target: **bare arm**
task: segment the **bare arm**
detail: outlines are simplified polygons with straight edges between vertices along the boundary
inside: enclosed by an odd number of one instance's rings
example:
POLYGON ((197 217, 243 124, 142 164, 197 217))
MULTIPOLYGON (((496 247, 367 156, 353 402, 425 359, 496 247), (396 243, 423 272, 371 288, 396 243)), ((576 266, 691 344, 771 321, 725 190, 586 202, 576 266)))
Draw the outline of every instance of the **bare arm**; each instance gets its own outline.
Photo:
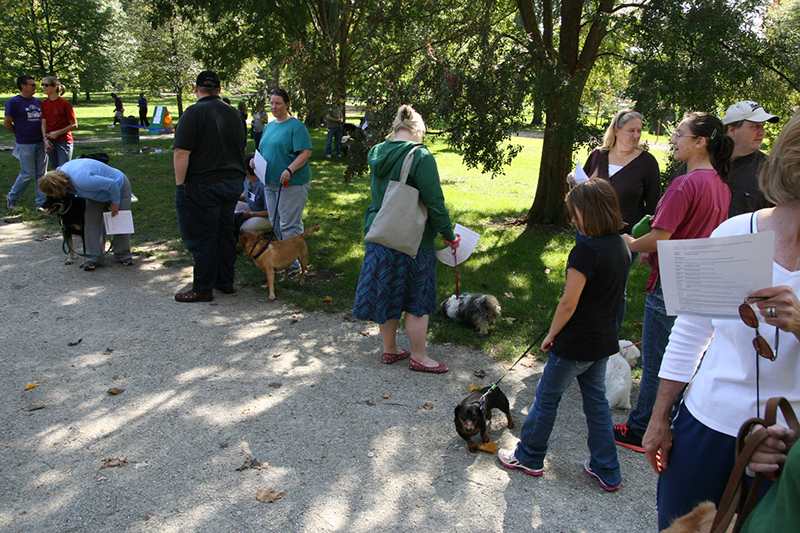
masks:
POLYGON ((657 242, 660 240, 669 240, 673 234, 666 230, 659 228, 653 228, 649 233, 637 239, 627 234, 623 235, 623 237, 630 251, 633 252, 648 253, 657 251, 657 242))
POLYGON ((185 149, 175 148, 173 158, 176 185, 182 185, 185 181, 187 171, 191 152, 185 149))
POLYGON ((5 115, 4 120, 4 127, 9 131, 12 133, 15 133, 15 129, 13 123, 13 119, 10 115, 5 115))
POLYGON ((310 157, 313 150, 309 149, 300 152, 295 159, 289 166, 281 175, 280 180, 281 184, 285 184, 289 182, 294 172, 295 172, 304 166, 310 157))
POLYGON ((674 403, 678 395, 686 383, 661 378, 650 421, 642 442, 650 465, 656 473, 660 474, 662 469, 667 468, 672 442, 672 436, 669 417, 674 403))
POLYGON ((587 280, 586 276, 575 268, 568 268, 565 288, 556 310, 547 336, 542 343, 541 348, 544 351, 549 351, 554 339, 567 323, 574 313, 587 280))

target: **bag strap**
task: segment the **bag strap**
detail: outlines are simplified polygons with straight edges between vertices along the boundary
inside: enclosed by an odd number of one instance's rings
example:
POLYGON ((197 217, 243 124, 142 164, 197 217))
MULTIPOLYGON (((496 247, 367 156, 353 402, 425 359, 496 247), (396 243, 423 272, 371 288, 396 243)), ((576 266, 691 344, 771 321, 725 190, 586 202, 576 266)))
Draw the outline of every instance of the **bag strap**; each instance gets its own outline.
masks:
POLYGON ((739 512, 733 529, 734 533, 739 532, 749 514, 755 506, 759 497, 764 477, 764 473, 755 473, 752 487, 748 486, 746 475, 746 467, 758 447, 770 436, 766 428, 776 423, 778 407, 780 408, 789 427, 796 432, 800 429, 800 425, 791 405, 785 398, 776 397, 770 399, 767 404, 765 414, 765 419, 753 418, 746 421, 740 429, 737 438, 738 457, 730 477, 711 528, 711 533, 724 533, 731 521, 738 508, 739 512), (762 425, 761 429, 751 434, 751 430, 754 425, 762 425))
POLYGON ((413 162, 413 155, 416 150, 424 146, 424 144, 418 144, 411 148, 411 149, 406 155, 401 168, 400 178, 398 181, 403 184, 405 184, 410 170, 410 167, 413 162))

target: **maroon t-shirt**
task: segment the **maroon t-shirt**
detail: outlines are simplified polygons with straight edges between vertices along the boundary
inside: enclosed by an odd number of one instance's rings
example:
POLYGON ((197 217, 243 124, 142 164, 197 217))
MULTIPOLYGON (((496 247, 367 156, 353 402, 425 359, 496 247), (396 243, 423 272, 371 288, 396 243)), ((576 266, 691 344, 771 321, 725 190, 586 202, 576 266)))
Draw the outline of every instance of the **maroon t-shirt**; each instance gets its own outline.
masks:
MULTIPOLYGON (((731 195, 730 189, 713 169, 698 169, 672 180, 657 206, 651 227, 663 229, 672 233, 671 240, 707 238, 716 227, 728 218, 728 211, 731 195)), ((654 252, 649 254, 649 263, 653 270, 648 280, 647 289, 651 293, 658 279, 658 253, 654 252)))

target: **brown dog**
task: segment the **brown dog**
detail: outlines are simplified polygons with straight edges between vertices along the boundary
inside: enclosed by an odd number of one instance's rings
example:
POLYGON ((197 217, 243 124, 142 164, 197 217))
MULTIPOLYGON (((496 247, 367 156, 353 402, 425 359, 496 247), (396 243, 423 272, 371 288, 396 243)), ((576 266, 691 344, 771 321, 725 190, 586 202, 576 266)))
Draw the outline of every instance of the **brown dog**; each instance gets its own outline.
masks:
POLYGON ((307 267, 307 261, 308 251, 305 239, 309 234, 320 230, 320 225, 315 225, 300 235, 289 237, 280 241, 271 241, 268 248, 264 250, 267 245, 267 239, 256 233, 244 233, 239 236, 238 249, 253 257, 254 262, 267 276, 267 285, 263 285, 262 288, 269 288, 269 300, 275 300, 274 285, 275 271, 284 270, 283 280, 287 278, 288 268, 298 257, 301 267, 301 284, 304 283, 307 267))
MULTIPOLYGON (((668 529, 661 533, 710 533, 712 525, 716 515, 716 507, 714 503, 706 501, 700 504, 690 513, 675 520, 668 529)), ((733 531, 736 519, 736 514, 725 532, 730 533, 733 531)))

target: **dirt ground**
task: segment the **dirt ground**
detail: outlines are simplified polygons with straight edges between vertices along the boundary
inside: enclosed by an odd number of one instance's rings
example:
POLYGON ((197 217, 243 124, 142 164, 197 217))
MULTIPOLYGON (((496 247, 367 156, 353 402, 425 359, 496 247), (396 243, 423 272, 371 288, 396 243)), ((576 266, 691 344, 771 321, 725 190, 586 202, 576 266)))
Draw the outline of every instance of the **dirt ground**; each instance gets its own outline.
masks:
MULTIPOLYGON (((174 302, 172 294, 189 286, 191 267, 163 267, 157 259, 136 256, 133 268, 112 263, 91 273, 64 264, 60 234, 15 223, 0 225, 0 307, 4 321, 0 337, 0 530, 12 532, 120 532, 315 531, 551 532, 655 531, 655 476, 642 454, 619 448, 623 472, 622 489, 607 494, 581 468, 587 455, 586 426, 576 385, 570 388, 562 402, 541 479, 500 467, 494 454, 469 452, 453 428, 453 407, 468 394, 468 384, 489 385, 502 375, 504 366, 480 351, 452 345, 431 345, 429 354, 452 368, 444 376, 410 372, 405 364, 381 365, 377 326, 336 314, 302 312, 281 299, 281 282, 271 303, 264 289, 245 288, 232 295, 216 294, 213 303, 185 304, 174 302), (271 489, 283 497, 269 504, 258 500, 271 489), (239 469, 247 461, 262 468, 239 469)), ((515 445, 543 366, 528 359, 529 366, 518 365, 502 382, 518 427, 509 431, 502 416, 496 416, 490 434, 502 448, 515 445)), ((614 421, 624 421, 628 413, 614 410, 614 421)))

